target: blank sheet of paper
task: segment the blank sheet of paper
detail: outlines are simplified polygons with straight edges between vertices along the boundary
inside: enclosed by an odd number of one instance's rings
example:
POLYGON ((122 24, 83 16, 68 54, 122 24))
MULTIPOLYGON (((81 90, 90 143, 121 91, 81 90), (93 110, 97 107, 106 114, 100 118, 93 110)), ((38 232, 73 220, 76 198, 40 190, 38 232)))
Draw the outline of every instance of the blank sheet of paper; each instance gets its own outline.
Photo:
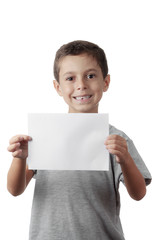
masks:
POLYGON ((109 170, 109 154, 104 144, 104 142, 109 134, 109 129, 108 114, 92 113, 54 113, 45 113, 43 114, 39 113, 34 114, 28 114, 28 135, 32 137, 33 141, 29 142, 28 159, 27 161, 29 169, 44 170, 91 170, 104 171, 109 170))

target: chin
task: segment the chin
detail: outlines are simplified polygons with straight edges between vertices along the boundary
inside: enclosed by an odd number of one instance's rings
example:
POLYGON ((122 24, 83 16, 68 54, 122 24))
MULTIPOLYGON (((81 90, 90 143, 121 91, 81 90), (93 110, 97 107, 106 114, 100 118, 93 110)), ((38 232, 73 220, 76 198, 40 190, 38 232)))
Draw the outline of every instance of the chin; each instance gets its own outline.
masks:
POLYGON ((79 112, 84 113, 97 113, 98 111, 98 109, 94 108, 88 108, 84 107, 86 108, 82 108, 78 110, 79 112))

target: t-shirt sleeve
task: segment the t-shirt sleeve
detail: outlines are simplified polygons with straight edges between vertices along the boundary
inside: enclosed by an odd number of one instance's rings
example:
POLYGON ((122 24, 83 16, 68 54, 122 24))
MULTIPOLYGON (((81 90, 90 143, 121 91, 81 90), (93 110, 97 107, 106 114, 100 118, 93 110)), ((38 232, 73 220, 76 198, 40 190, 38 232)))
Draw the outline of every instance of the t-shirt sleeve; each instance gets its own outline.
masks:
MULTIPOLYGON (((135 146, 132 140, 128 138, 127 141, 128 150, 137 167, 143 176, 145 180, 146 185, 149 185, 151 182, 152 178, 150 173, 147 167, 142 159, 135 146)), ((119 173, 119 181, 122 181, 124 184, 124 180, 123 175, 121 170, 119 173)))

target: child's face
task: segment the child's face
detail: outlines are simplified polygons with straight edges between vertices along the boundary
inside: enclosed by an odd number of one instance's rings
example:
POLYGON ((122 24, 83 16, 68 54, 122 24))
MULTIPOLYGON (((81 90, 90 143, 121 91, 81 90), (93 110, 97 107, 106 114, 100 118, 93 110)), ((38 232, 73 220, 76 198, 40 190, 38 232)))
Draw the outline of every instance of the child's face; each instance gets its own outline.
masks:
POLYGON ((70 55, 63 58, 59 64, 60 68, 59 75, 59 80, 60 84, 56 81, 54 81, 54 86, 61 97, 62 95, 69 108, 69 113, 98 113, 98 106, 99 102, 102 98, 103 92, 107 91, 109 85, 110 79, 109 74, 104 80, 101 69, 97 63, 97 62, 93 57, 86 54, 83 54, 75 56, 70 55))

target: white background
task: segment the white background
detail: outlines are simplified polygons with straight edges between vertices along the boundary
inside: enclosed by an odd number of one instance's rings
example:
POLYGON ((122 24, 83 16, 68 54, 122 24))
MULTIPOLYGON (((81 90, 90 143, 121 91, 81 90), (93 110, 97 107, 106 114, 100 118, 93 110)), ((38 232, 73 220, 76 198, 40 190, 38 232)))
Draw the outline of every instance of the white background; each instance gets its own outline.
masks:
POLYGON ((147 189, 147 195, 143 200, 136 202, 129 197, 124 187, 120 188, 122 205, 121 212, 121 218, 124 231, 127 240, 148 240, 159 237, 159 222, 155 220, 160 212, 159 176, 160 161, 159 146, 160 123, 159 106, 160 99, 159 92, 160 70, 159 66, 160 60, 160 39, 159 32, 160 12, 158 0, 146 1, 138 0, 134 1, 124 0, 97 1, 85 0, 78 1, 72 0, 45 1, 1 0, 0 5, 0 112, 0 159, 1 163, 0 172, 0 239, 6 239, 27 240, 32 200, 35 181, 32 180, 25 192, 19 197, 13 197, 6 191, 6 177, 12 159, 11 154, 7 152, 8 141, 13 135, 21 133, 27 134, 27 112, 41 112, 66 113, 68 109, 62 98, 58 96, 52 85, 53 76, 52 67, 56 50, 63 44, 73 40, 86 40, 96 43, 105 50, 107 56, 111 81, 109 90, 104 95, 100 103, 99 113, 110 113, 110 123, 125 132, 132 139, 150 171, 153 178, 152 184, 147 189))

